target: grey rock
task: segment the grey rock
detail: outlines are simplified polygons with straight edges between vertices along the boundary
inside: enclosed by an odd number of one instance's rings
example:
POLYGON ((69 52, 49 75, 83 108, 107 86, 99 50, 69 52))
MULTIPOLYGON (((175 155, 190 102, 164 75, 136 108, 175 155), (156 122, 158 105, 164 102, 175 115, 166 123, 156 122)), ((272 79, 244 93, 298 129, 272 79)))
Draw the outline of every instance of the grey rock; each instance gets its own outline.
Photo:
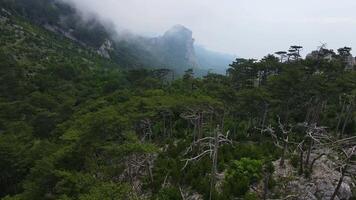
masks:
POLYGON ((113 44, 110 40, 106 40, 102 45, 97 52, 98 52, 98 54, 108 59, 110 59, 110 51, 113 51, 113 44))

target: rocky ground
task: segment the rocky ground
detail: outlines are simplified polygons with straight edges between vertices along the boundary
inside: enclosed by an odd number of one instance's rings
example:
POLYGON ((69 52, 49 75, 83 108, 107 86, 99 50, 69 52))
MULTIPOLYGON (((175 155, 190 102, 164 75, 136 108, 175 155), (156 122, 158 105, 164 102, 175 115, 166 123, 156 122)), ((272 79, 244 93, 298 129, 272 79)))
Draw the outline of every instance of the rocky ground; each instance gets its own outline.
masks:
MULTIPOLYGON (((335 164, 329 159, 325 155, 317 161, 314 166, 313 172, 310 178, 306 178, 298 175, 298 171, 288 161, 285 167, 283 168, 279 166, 279 161, 274 162, 275 168, 275 172, 273 176, 277 183, 277 186, 271 192, 280 196, 280 199, 310 200, 326 200, 330 199, 336 187, 338 181, 341 175, 335 168, 335 164)), ((338 194, 335 200, 349 200, 353 196, 352 192, 352 188, 356 187, 354 182, 352 181, 351 177, 345 177, 338 194)))

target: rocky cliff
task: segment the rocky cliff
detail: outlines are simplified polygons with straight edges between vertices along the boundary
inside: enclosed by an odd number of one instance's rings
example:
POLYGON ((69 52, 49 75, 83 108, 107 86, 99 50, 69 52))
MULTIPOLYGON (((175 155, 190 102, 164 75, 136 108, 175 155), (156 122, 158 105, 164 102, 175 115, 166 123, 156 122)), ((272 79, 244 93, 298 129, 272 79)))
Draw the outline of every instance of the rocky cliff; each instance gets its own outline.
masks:
MULTIPOLYGON (((199 56, 199 63, 196 53, 192 31, 181 25, 174 26, 163 34, 162 36, 151 38, 128 33, 117 33, 112 26, 105 26, 110 22, 102 22, 94 17, 85 19, 82 19, 75 9, 69 5, 60 1, 52 0, 5 0, 0 2, 0 6, 10 11, 18 14, 32 22, 45 28, 50 31, 74 41, 84 46, 92 48, 94 52, 96 52, 106 58, 112 60, 124 68, 166 68, 171 69, 180 74, 190 68, 194 68, 197 75, 202 75, 207 73, 208 69, 217 68, 221 68, 221 62, 216 63, 206 62, 213 57, 211 53, 207 56, 199 56)), ((226 60, 224 60, 223 66, 226 66, 226 60)), ((219 72, 226 70, 213 70, 219 72)), ((198 54, 202 55, 208 54, 198 54)))

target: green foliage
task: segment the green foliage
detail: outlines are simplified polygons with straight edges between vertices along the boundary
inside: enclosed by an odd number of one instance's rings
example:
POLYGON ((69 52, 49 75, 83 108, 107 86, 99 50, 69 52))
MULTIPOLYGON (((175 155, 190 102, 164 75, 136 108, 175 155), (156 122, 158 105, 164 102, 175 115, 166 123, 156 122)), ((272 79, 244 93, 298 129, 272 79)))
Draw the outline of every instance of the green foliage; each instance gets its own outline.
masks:
POLYGON ((91 188, 90 192, 86 194, 82 195, 79 196, 79 200, 110 200, 114 199, 121 200, 132 200, 136 198, 131 194, 130 189, 128 186, 124 185, 108 183, 105 183, 98 186, 91 188))
POLYGON ((257 194, 248 192, 248 193, 245 194, 243 199, 246 200, 258 200, 259 199, 257 194))
POLYGON ((181 200, 182 198, 180 192, 177 188, 162 188, 158 193, 154 199, 157 200, 181 200))
POLYGON ((21 187, 19 182, 24 179, 28 172, 28 167, 30 166, 31 162, 27 148, 31 145, 23 145, 23 142, 26 142, 30 139, 23 138, 24 136, 19 136, 12 134, 6 135, 0 135, 0 164, 1 172, 0 187, 2 188, 0 192, 0 196, 3 196, 7 194, 12 194, 21 191, 21 187))
POLYGON ((249 190, 250 184, 254 183, 258 181, 262 178, 262 161, 258 160, 252 160, 248 158, 242 158, 241 160, 237 161, 233 161, 226 173, 226 176, 223 188, 224 194, 226 195, 228 194, 232 196, 238 196, 245 195, 248 190, 249 190))
POLYGON ((300 160, 299 156, 296 154, 292 154, 290 158, 291 165, 295 168, 298 168, 300 160))
MULTIPOLYGON (((248 192, 251 185, 260 182, 263 172, 274 173, 272 162, 280 158, 280 152, 269 135, 259 129, 269 126, 278 126, 277 115, 283 124, 316 123, 327 127, 330 132, 339 132, 343 128, 337 127, 339 119, 345 123, 345 135, 353 135, 356 127, 354 109, 347 122, 347 113, 342 113, 343 101, 354 107, 356 84, 356 72, 344 72, 344 63, 336 56, 334 61, 314 61, 308 59, 282 63, 274 56, 269 55, 259 61, 239 59, 231 65, 227 76, 211 74, 201 78, 194 78, 192 70, 187 70, 184 76, 169 82, 167 77, 170 71, 166 69, 144 69, 126 70, 117 65, 122 61, 103 59, 92 50, 78 45, 29 23, 15 13, 9 16, 0 9, 0 14, 6 16, 7 20, 1 20, 0 51, 0 198, 11 200, 61 199, 66 200, 103 199, 138 199, 143 195, 153 199, 181 199, 179 187, 196 192, 208 200, 210 193, 211 158, 206 157, 191 163, 183 170, 186 149, 190 146, 194 138, 193 133, 200 133, 199 137, 210 137, 213 129, 219 124, 224 134, 228 132, 233 144, 219 147, 217 167, 219 174, 224 172, 225 179, 213 193, 213 199, 230 199, 237 197, 248 199, 257 199, 257 195, 248 192), (192 114, 193 118, 189 120, 183 117, 183 113, 192 114)), ((23 17, 33 16, 37 22, 42 20, 55 22, 62 13, 58 13, 59 5, 53 1, 34 0, 22 1, 5 0, 13 3, 10 11, 33 8, 35 13, 20 13, 23 17), (37 12, 39 8, 44 9, 43 13, 37 12)), ((99 31, 99 38, 94 38, 85 27, 74 22, 70 26, 84 28, 76 34, 95 46, 101 43, 103 34, 99 31)), ((137 55, 128 55, 127 50, 132 48, 128 46, 118 50, 127 62, 122 65, 133 67, 143 66, 136 59, 137 55)), ((302 138, 300 130, 294 128, 295 136, 288 139, 296 143, 302 138)), ((291 156, 292 165, 298 164, 299 158, 291 156)), ((269 188, 277 184, 270 179, 269 188)), ((277 129, 276 136, 281 134, 277 129)))

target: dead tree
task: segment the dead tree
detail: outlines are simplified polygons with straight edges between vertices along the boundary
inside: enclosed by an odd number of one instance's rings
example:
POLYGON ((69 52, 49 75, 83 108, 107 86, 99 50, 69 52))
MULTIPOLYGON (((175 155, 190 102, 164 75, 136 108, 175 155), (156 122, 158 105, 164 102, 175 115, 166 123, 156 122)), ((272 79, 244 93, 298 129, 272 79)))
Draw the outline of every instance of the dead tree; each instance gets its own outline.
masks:
POLYGON ((130 182, 134 190, 138 192, 141 188, 140 181, 138 181, 139 178, 148 175, 151 183, 154 181, 153 177, 153 173, 152 171, 154 158, 153 154, 145 153, 135 153, 129 156, 128 156, 122 160, 122 164, 123 163, 125 168, 123 172, 119 178, 119 181, 126 181, 130 182))
POLYGON ((266 102, 264 102, 263 114, 261 122, 261 127, 264 128, 265 126, 266 120, 268 115, 269 109, 269 104, 266 102))
POLYGON ((293 132, 292 133, 293 126, 289 125, 283 125, 279 116, 277 116, 278 118, 278 129, 280 133, 279 135, 276 130, 270 125, 269 127, 263 128, 261 129, 261 133, 265 133, 269 134, 272 138, 276 147, 277 147, 283 150, 282 151, 280 162, 280 166, 282 167, 285 167, 285 158, 289 147, 290 141, 290 137, 293 132))
POLYGON ((305 105, 307 112, 306 111, 306 116, 304 122, 308 124, 312 124, 314 123, 318 124, 320 120, 320 115, 322 112, 325 102, 322 101, 320 97, 316 96, 318 97, 312 97, 305 105))
POLYGON ((197 137, 196 131, 198 126, 197 122, 198 122, 200 116, 196 113, 196 111, 192 109, 188 109, 188 110, 180 115, 180 117, 186 120, 188 125, 189 126, 187 128, 189 133, 190 126, 193 125, 193 141, 196 141, 197 137))
POLYGON ((292 127, 286 128, 280 121, 280 117, 279 120, 279 127, 282 133, 282 138, 283 146, 281 159, 280 164, 280 166, 285 166, 285 158, 288 148, 290 135, 292 132, 292 127))
POLYGON ((213 108, 208 106, 209 107, 204 107, 192 109, 192 108, 187 109, 187 111, 181 114, 180 117, 188 121, 188 130, 190 125, 193 125, 193 140, 196 141, 203 137, 204 126, 205 128, 210 120, 210 124, 212 124, 213 117, 215 112, 213 108))
POLYGON ((343 124, 342 129, 340 133, 340 136, 338 137, 342 138, 345 132, 346 128, 347 125, 352 117, 353 108, 353 104, 351 101, 350 103, 347 107, 346 110, 346 114, 345 119, 343 124))
POLYGON ((299 173, 300 175, 304 173, 304 151, 305 143, 304 141, 300 143, 297 148, 299 152, 300 156, 299 154, 299 173))
POLYGON ((167 136, 170 137, 173 131, 173 112, 170 110, 166 109, 161 111, 160 110, 160 114, 163 119, 163 135, 167 137, 167 136))
POLYGON ((345 177, 346 176, 351 173, 354 173, 356 170, 356 136, 348 138, 339 140, 333 143, 333 147, 335 148, 338 153, 338 167, 340 171, 340 175, 341 174, 336 187, 330 200, 334 200, 338 194, 341 186, 345 177))
POLYGON ((144 120, 140 120, 138 125, 138 129, 139 129, 143 136, 141 140, 141 141, 145 141, 146 139, 151 140, 152 138, 153 133, 152 128, 151 120, 149 119, 142 119, 144 120))
POLYGON ((263 190, 262 199, 265 200, 267 199, 269 191, 269 183, 272 177, 272 176, 274 169, 273 164, 272 162, 268 162, 264 164, 263 169, 264 178, 263 181, 263 190))
POLYGON ((309 125, 306 121, 302 126, 306 129, 304 133, 305 134, 303 138, 304 138, 299 144, 297 148, 300 152, 300 170, 301 174, 308 171, 308 175, 312 173, 315 162, 322 157, 326 153, 316 153, 316 155, 312 161, 310 160, 311 158, 311 153, 316 150, 320 149, 324 149, 328 147, 328 146, 332 140, 331 136, 327 134, 326 129, 328 128, 324 127, 319 127, 316 123, 310 124, 309 125), (305 159, 304 157, 305 154, 305 159))
POLYGON ((349 122, 352 118, 352 116, 354 108, 354 96, 347 96, 345 95, 344 97, 342 96, 339 97, 341 104, 341 110, 339 114, 338 115, 338 121, 336 129, 337 133, 338 131, 339 138, 342 138, 345 132, 347 126, 349 122))
POLYGON ((224 144, 232 144, 232 140, 228 139, 229 135, 228 131, 225 136, 221 132, 219 124, 215 130, 214 129, 214 134, 212 138, 211 136, 202 138, 192 143, 184 154, 185 156, 193 152, 196 146, 199 145, 199 150, 198 154, 192 157, 182 160, 186 163, 182 169, 183 170, 187 167, 189 163, 198 161, 203 158, 207 156, 209 156, 212 161, 211 175, 210 196, 210 200, 212 199, 212 192, 215 190, 216 184, 217 169, 218 163, 218 156, 219 148, 224 144))

